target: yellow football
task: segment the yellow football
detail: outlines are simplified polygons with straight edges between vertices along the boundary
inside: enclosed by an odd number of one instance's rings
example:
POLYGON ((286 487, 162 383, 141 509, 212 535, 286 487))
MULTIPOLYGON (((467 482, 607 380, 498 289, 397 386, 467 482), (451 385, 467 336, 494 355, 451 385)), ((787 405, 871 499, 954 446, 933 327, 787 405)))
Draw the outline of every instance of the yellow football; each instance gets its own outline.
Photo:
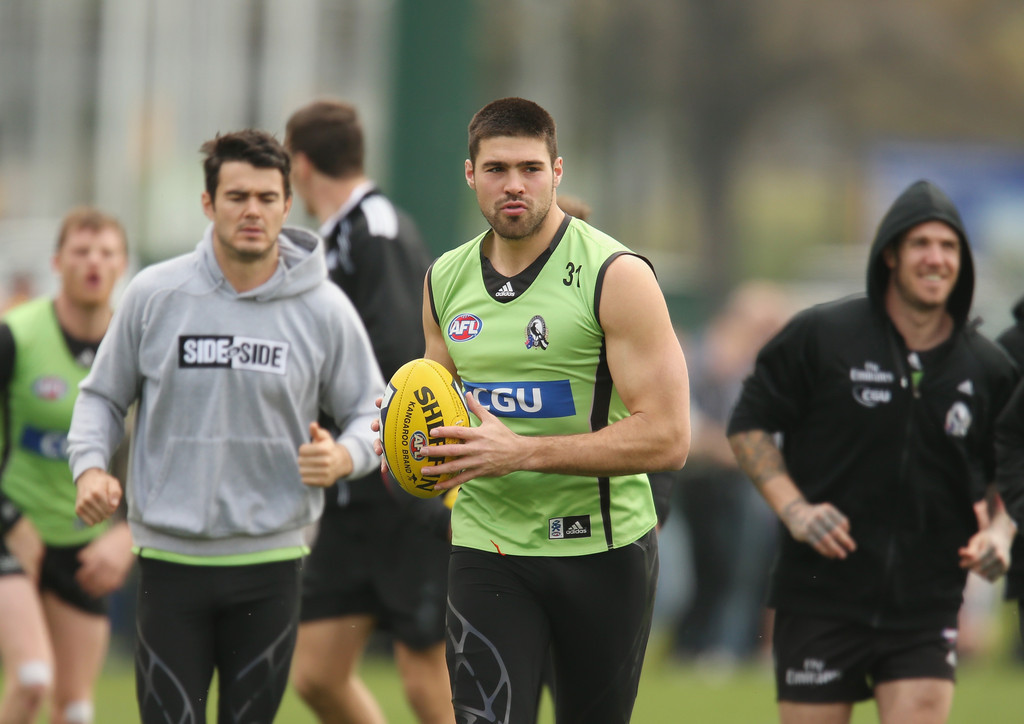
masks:
MULTIPOLYGON (((443 494, 445 490, 435 490, 435 484, 451 478, 453 474, 425 476, 421 472, 423 467, 441 464, 450 458, 426 457, 421 451, 425 446, 443 442, 430 439, 430 430, 443 426, 469 426, 470 417, 461 393, 448 370, 438 362, 426 359, 416 359, 405 364, 396 371, 388 385, 380 407, 380 438, 386 462, 394 479, 405 490, 416 497, 427 498, 443 494)), ((446 438, 442 444, 459 440, 446 438)))

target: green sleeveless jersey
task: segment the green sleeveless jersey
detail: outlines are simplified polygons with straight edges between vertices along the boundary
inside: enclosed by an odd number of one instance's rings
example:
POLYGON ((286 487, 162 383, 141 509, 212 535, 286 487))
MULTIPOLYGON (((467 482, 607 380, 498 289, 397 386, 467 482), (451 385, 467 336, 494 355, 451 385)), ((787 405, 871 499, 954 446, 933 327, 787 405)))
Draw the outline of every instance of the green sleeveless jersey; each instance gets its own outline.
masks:
MULTIPOLYGON (((428 281, 433 312, 467 394, 471 394, 516 433, 524 435, 564 435, 595 431, 629 415, 608 373, 604 334, 598 318, 602 279, 608 264, 618 255, 631 252, 621 244, 579 220, 566 216, 545 260, 543 256, 519 277, 536 275, 525 289, 517 292, 509 282, 493 293, 485 285, 481 244, 487 233, 441 256, 432 267, 428 281)), ((503 554, 556 557, 591 554, 627 545, 654 528, 656 515, 647 475, 592 477, 518 471, 500 478, 477 478, 461 486, 452 514, 453 544, 503 554)))
POLYGON ((9 426, 7 460, 2 472, 2 489, 32 521, 44 542, 49 545, 78 545, 89 541, 105 530, 107 525, 88 527, 75 515, 76 488, 69 469, 67 453, 67 437, 79 383, 89 371, 71 355, 56 317, 52 299, 37 299, 15 307, 4 318, 12 333, 15 344, 15 363, 8 391, 9 426))

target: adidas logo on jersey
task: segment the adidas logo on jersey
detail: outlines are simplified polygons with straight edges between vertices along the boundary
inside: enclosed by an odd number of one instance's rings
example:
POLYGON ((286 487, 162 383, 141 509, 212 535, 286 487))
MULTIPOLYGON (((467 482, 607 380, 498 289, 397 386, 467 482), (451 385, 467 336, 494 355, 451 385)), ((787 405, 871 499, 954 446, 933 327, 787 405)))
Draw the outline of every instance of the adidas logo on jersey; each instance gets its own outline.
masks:
POLYGON ((510 281, 508 281, 495 293, 495 297, 515 297, 515 292, 510 281))
POLYGON ((569 516, 561 518, 554 518, 549 520, 549 539, 553 540, 559 539, 591 537, 590 520, 590 515, 583 515, 581 516, 569 516))

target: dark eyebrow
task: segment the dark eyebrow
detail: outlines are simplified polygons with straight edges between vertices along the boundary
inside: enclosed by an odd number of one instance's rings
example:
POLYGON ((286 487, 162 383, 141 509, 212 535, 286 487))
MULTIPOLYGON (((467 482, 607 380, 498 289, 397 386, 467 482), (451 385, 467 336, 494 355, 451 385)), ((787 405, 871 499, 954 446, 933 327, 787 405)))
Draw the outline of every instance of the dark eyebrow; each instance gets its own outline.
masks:
POLYGON ((280 196, 281 192, 277 190, 259 190, 237 189, 225 189, 225 195, 244 196, 256 195, 262 197, 275 196, 280 196))
POLYGON ((486 161, 481 164, 484 168, 495 167, 503 167, 511 165, 520 167, 531 166, 543 166, 545 162, 540 160, 527 160, 525 161, 521 161, 515 164, 509 164, 503 161, 486 161))

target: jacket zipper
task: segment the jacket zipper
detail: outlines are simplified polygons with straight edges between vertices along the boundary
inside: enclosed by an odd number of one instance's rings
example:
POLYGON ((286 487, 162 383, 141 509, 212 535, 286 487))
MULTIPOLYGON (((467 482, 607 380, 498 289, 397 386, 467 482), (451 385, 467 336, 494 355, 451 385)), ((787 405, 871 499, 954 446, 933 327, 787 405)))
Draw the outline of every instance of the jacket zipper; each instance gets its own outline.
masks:
MULTIPOLYGON (((899 473, 897 480, 899 492, 905 488, 910 454, 910 443, 913 438, 914 422, 914 414, 920 394, 919 386, 914 383, 912 373, 908 369, 904 350, 895 337, 895 332, 889 328, 888 335, 901 390, 910 390, 911 395, 907 410, 903 444, 901 449, 899 473)), ((884 610, 884 600, 890 587, 894 572, 896 548, 896 528, 894 524, 890 529, 886 551, 883 575, 884 583, 881 594, 881 599, 872 618, 872 624, 876 627, 881 624, 884 610)))

